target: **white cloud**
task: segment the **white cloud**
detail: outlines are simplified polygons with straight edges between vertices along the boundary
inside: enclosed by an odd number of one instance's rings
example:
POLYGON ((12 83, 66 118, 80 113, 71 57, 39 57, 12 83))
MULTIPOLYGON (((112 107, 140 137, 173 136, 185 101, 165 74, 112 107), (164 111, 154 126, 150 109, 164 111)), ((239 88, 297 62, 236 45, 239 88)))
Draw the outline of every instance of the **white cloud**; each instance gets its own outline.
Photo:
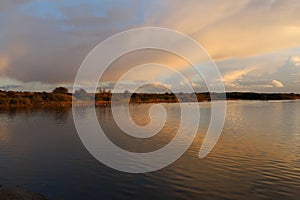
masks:
POLYGON ((276 87, 280 88, 284 87, 283 83, 279 82, 281 81, 276 80, 272 80, 272 84, 276 87))
POLYGON ((300 66, 300 56, 293 56, 291 59, 291 60, 294 64, 296 66, 300 66))

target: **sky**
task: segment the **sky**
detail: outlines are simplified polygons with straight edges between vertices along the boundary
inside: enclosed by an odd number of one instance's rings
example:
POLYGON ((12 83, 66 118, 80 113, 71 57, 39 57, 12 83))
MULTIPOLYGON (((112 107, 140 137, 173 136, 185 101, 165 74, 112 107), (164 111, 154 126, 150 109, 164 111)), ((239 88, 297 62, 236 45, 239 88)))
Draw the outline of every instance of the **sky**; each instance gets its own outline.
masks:
MULTIPOLYGON (((209 1, 197 0, 182 1, 178 0, 54 0, 0 0, 0 90, 16 90, 49 91, 58 86, 72 87, 76 73, 87 54, 99 43, 112 35, 128 29, 152 26, 173 29, 189 36, 203 46, 219 68, 227 91, 280 92, 291 92, 300 93, 300 0, 242 0, 238 1, 230 0, 213 0, 209 1)), ((135 65, 150 62, 157 62, 172 66, 189 77, 196 90, 205 91, 205 86, 195 72, 183 61, 164 52, 147 50, 139 52, 134 52, 124 56, 114 62, 103 78, 103 87, 112 88, 115 82, 125 70, 135 65)), ((181 89, 180 85, 173 81, 156 68, 145 73, 139 73, 138 78, 123 84, 126 90, 126 85, 152 77, 154 84, 181 89)))

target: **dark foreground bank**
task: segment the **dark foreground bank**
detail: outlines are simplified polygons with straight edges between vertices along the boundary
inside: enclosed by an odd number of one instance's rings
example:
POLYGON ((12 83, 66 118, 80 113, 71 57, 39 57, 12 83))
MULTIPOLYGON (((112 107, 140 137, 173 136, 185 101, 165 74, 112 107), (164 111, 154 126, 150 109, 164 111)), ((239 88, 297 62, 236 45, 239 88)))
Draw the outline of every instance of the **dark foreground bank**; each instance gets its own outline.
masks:
POLYGON ((47 200, 47 199, 44 195, 37 193, 20 189, 4 188, 0 188, 0 199, 3 200, 47 200))

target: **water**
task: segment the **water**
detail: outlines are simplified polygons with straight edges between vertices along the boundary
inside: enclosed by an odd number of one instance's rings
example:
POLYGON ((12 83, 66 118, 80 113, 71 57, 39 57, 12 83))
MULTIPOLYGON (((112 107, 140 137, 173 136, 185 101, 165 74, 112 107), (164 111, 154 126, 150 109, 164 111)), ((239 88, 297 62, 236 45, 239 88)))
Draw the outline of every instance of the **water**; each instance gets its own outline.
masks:
MULTIPOLYGON (((155 172, 143 174, 127 174, 109 168, 95 160, 87 151, 82 144, 76 132, 70 109, 5 112, 0 112, 0 185, 7 187, 19 187, 42 193, 51 199, 177 199, 300 199, 300 101, 277 101, 272 102, 250 101, 228 101, 227 115, 224 130, 217 144, 211 153, 205 159, 198 159, 198 154, 210 116, 210 110, 209 103, 200 103, 201 111, 201 119, 199 131, 194 142, 187 152, 178 160, 166 168, 155 172)), ((178 104, 165 104, 168 115, 167 123, 164 129, 156 136, 151 139, 142 140, 129 138, 116 127, 109 108, 98 108, 97 112, 99 120, 108 134, 109 138, 124 149, 139 152, 144 152, 161 148, 171 140, 176 132, 180 114, 178 104)), ((149 105, 133 105, 131 109, 134 120, 139 124, 144 125, 150 121, 147 112, 149 105)), ((83 113, 89 113, 89 108, 84 108, 83 113)))

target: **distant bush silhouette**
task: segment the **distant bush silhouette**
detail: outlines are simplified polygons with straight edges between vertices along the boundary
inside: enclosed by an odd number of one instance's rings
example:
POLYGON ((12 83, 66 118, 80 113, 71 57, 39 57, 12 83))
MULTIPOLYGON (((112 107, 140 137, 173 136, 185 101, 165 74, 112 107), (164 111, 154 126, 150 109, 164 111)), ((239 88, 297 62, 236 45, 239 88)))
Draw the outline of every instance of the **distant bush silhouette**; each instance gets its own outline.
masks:
POLYGON ((91 95, 87 93, 84 89, 79 89, 81 90, 76 90, 74 94, 75 97, 82 100, 90 100, 91 99, 91 95))
POLYGON ((64 87, 58 87, 54 89, 52 93, 66 94, 68 93, 68 89, 64 87))

